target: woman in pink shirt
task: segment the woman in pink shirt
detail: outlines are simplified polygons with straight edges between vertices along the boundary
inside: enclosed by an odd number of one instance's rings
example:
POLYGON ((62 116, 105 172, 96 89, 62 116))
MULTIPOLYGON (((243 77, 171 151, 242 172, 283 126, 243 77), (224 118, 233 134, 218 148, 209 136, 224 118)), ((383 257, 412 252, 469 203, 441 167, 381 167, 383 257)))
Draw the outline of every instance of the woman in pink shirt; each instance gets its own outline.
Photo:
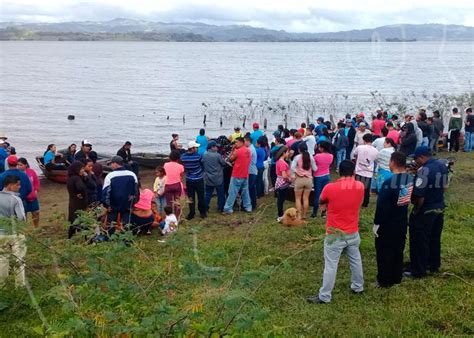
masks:
POLYGON ((179 200, 183 193, 183 186, 182 182, 184 174, 184 167, 179 163, 180 155, 179 151, 174 150, 170 154, 170 162, 165 163, 163 167, 164 167, 167 177, 164 194, 166 201, 166 205, 173 207, 174 213, 179 220, 181 211, 179 200))
POLYGON ((139 182, 140 192, 140 198, 138 202, 134 205, 131 216, 132 233, 136 235, 141 232, 146 232, 149 236, 151 233, 151 227, 154 221, 154 215, 152 209, 152 204, 154 200, 154 193, 149 189, 142 189, 141 185, 139 182))
MULTIPOLYGON (((330 167, 332 163, 334 158, 331 152, 331 143, 324 141, 319 144, 318 146, 319 151, 314 157, 315 162, 317 166, 317 169, 314 173, 313 183, 314 185, 314 197, 313 210, 311 216, 313 218, 317 217, 320 195, 323 189, 330 181, 330 167)), ((326 215, 324 210, 321 215, 323 217, 326 215)))
POLYGON ((284 203, 286 199, 287 192, 291 182, 291 174, 289 165, 286 161, 289 155, 289 149, 286 145, 282 145, 275 154, 276 164, 276 173, 277 177, 275 185, 275 190, 277 197, 277 202, 278 214, 277 221, 280 222, 284 214, 284 203))
POLYGON ((24 158, 20 158, 18 161, 18 169, 25 172, 30 180, 32 186, 32 190, 30 194, 26 198, 25 213, 31 212, 32 216, 33 226, 38 227, 39 226, 40 214, 39 202, 37 196, 40 186, 40 182, 38 177, 35 171, 30 168, 28 161, 24 158))

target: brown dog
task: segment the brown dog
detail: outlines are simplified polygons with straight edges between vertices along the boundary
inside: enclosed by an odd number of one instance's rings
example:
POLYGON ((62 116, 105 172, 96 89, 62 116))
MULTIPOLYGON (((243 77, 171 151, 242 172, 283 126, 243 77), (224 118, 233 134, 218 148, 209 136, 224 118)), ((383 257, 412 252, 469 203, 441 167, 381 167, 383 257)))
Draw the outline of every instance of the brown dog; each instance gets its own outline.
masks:
POLYGON ((296 208, 290 208, 286 210, 282 219, 281 222, 283 224, 290 227, 295 226, 299 226, 307 223, 299 218, 298 212, 296 208))

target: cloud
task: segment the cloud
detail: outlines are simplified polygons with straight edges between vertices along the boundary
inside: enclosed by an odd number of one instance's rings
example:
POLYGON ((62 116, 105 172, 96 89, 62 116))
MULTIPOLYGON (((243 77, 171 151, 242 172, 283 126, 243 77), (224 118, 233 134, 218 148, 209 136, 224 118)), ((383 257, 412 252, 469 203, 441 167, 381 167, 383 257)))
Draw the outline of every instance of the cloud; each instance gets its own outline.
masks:
POLYGON ((347 0, 334 0, 328 3, 321 0, 295 0, 291 2, 280 0, 242 0, 238 2, 227 0, 216 1, 210 0, 177 0, 173 1, 157 0, 152 1, 142 0, 129 1, 123 0, 104 0, 92 2, 69 0, 3 0, 0 11, 0 21, 40 22, 83 21, 107 21, 118 17, 169 22, 200 22, 223 25, 236 24, 245 24, 274 29, 282 29, 295 32, 322 32, 369 28, 386 25, 405 23, 423 23, 472 24, 474 5, 464 0, 452 0, 449 5, 440 5, 444 0, 419 0, 415 8, 409 0, 388 1, 382 6, 376 0, 365 0, 365 8, 361 9, 359 3, 347 0))

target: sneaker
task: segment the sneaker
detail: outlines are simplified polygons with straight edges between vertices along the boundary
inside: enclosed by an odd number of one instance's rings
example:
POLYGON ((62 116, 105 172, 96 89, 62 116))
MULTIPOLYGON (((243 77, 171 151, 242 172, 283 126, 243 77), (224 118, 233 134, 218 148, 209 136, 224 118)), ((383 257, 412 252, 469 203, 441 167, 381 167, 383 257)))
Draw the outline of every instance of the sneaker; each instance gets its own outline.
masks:
POLYGON ((148 230, 146 234, 149 235, 153 234, 152 233, 151 230, 148 230))
POLYGON ((309 216, 312 218, 316 218, 317 216, 317 214, 313 213, 309 216))
POLYGON ((284 217, 277 217, 276 221, 279 223, 281 223, 281 222, 283 218, 284 217))
POLYGON ((361 291, 356 291, 352 289, 351 288, 351 292, 356 295, 361 295, 365 292, 363 290, 361 291))
POLYGON ((324 210, 321 212, 321 216, 324 220, 326 218, 327 212, 328 211, 324 210))
POLYGON ((320 299, 318 294, 313 296, 310 296, 306 299, 308 303, 313 304, 327 304, 330 302, 325 302, 320 299))
POLYGON ((188 216, 187 214, 186 220, 192 220, 195 216, 190 214, 188 216))

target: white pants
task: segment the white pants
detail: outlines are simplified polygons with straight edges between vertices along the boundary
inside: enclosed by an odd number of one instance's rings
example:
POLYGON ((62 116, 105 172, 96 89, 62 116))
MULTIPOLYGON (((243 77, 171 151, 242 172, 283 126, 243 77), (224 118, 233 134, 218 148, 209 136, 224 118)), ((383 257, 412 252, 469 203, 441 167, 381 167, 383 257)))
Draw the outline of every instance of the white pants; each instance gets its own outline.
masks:
POLYGON ((20 286, 25 286, 25 265, 24 258, 25 258, 27 249, 26 244, 26 240, 24 235, 0 235, 0 283, 3 283, 9 275, 10 265, 10 259, 11 255, 17 263, 17 266, 14 271, 15 277, 15 284, 18 288, 20 286))

